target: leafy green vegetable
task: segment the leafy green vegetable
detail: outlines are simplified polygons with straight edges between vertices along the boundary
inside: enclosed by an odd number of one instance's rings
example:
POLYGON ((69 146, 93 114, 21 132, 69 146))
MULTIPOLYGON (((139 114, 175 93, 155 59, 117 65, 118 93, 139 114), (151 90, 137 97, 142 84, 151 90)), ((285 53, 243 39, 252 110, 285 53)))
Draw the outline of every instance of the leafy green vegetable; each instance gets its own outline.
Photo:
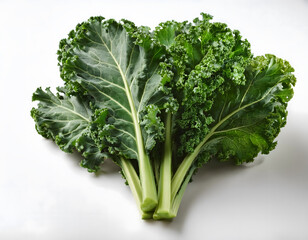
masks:
MULTIPOLYGON (((125 21, 121 24, 111 20, 103 21, 102 17, 92 18, 87 22, 77 26, 76 30, 70 33, 69 38, 61 41, 59 55, 62 77, 72 89, 72 91, 81 92, 92 97, 95 102, 95 106, 100 109, 108 109, 109 115, 112 120, 112 128, 104 139, 105 143, 109 148, 110 153, 118 155, 128 159, 138 159, 140 179, 143 193, 142 209, 151 211, 157 204, 156 188, 152 168, 146 151, 151 149, 155 144, 156 132, 145 131, 142 135, 140 114, 149 110, 148 105, 160 107, 167 101, 167 97, 161 89, 161 79, 159 63, 163 53, 162 48, 154 45, 149 46, 135 44, 136 41, 142 42, 146 40, 143 36, 133 37, 138 34, 136 28, 131 22, 125 21)), ((162 126, 158 122, 153 123, 159 130, 162 126)))
MULTIPOLYGON (((45 92, 39 87, 33 95, 33 100, 37 100, 40 101, 38 108, 31 111, 31 115, 36 122, 36 128, 39 133, 46 138, 52 138, 61 149, 66 152, 73 152, 74 149, 80 152, 84 158, 81 162, 81 166, 88 168, 89 173, 98 171, 104 159, 110 157, 110 154, 104 149, 100 149, 97 143, 97 136, 92 132, 95 132, 95 126, 99 123, 105 124, 107 114, 107 111, 103 109, 99 115, 95 114, 91 108, 89 102, 82 101, 80 96, 73 96, 69 97, 64 94, 63 89, 59 89, 58 95, 56 96, 47 88, 45 92)), ((131 162, 123 158, 116 159, 113 160, 121 167, 123 175, 127 180, 139 207, 142 200, 142 192, 140 182, 131 162)), ((140 209, 143 218, 149 218, 152 216, 140 209)))
POLYGON ((36 122, 36 128, 39 134, 40 134, 46 138, 50 138, 55 141, 58 146, 65 152, 73 152, 74 149, 82 152, 84 159, 81 163, 81 165, 88 168, 90 172, 94 172, 98 170, 104 159, 108 157, 108 153, 100 150, 96 145, 94 140, 91 137, 90 128, 93 112, 89 105, 89 102, 83 100, 77 96, 68 97, 64 92, 59 92, 56 97, 48 88, 44 91, 39 87, 33 95, 33 101, 40 101, 37 109, 32 108, 31 115, 36 122))
POLYGON ((190 167, 200 167, 211 159, 216 159, 220 161, 232 160, 237 164, 253 161, 259 152, 266 154, 276 146, 275 140, 280 130, 286 123, 286 109, 287 103, 293 96, 291 85, 295 83, 294 75, 292 74, 293 70, 288 63, 271 55, 267 55, 264 57, 256 57, 247 68, 245 75, 247 79, 247 84, 236 87, 234 86, 222 94, 218 94, 214 99, 214 103, 210 112, 214 120, 209 126, 209 131, 196 147, 193 152, 189 153, 184 159, 173 176, 172 183, 172 192, 171 199, 173 201, 190 167))
MULTIPOLYGON (((175 167, 173 176, 170 172, 160 176, 166 185, 166 179, 172 179, 171 186, 171 197, 168 190, 161 194, 160 202, 171 202, 171 208, 165 209, 158 207, 156 218, 166 218, 166 211, 171 218, 175 216, 177 209, 173 204, 179 201, 177 194, 184 181, 190 168, 197 168, 212 159, 221 161, 232 160, 237 164, 251 161, 260 152, 266 154, 276 146, 275 140, 281 127, 285 125, 287 102, 293 97, 293 91, 291 87, 295 84, 294 70, 287 62, 270 55, 253 58, 248 41, 242 40, 238 31, 231 31, 224 23, 210 23, 211 16, 203 14, 203 19, 194 19, 194 24, 187 23, 167 22, 157 27, 154 33, 155 38, 168 48, 169 59, 165 66, 176 75, 170 85, 179 103, 179 109, 173 118, 174 138, 179 140, 173 142, 174 155, 173 162, 175 167), (172 40, 161 40, 173 35, 172 40)), ((161 166, 166 164, 163 159, 161 166)))
POLYGON ((267 154, 276 147, 275 139, 286 122, 288 101, 292 98, 296 80, 293 74, 294 70, 288 62, 271 55, 253 57, 249 42, 241 37, 239 31, 233 31, 222 23, 212 23, 210 15, 202 14, 202 19, 196 18, 193 23, 170 21, 162 23, 153 31, 146 27, 136 27, 133 23, 126 20, 106 20, 102 17, 92 17, 87 21, 77 25, 76 29, 70 32, 68 38, 61 40, 58 54, 61 76, 65 83, 64 87, 59 87, 56 96, 47 88, 45 92, 39 87, 33 95, 33 101, 39 101, 38 107, 32 109, 31 114, 35 121, 38 133, 53 140, 65 152, 79 151, 84 158, 80 164, 91 172, 98 171, 105 158, 110 158, 120 166, 123 175, 131 189, 143 218, 170 219, 175 217, 187 186, 196 170, 211 160, 232 161, 236 164, 252 161, 260 153, 267 154))

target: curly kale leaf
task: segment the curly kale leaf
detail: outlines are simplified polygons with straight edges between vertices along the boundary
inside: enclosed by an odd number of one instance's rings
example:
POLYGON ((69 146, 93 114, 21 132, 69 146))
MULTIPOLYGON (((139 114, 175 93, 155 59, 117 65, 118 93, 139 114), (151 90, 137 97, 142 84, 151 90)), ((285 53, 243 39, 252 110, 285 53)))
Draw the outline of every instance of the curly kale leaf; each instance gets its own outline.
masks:
MULTIPOLYGON (((142 112, 146 112, 146 106, 150 104, 155 105, 159 108, 162 108, 169 98, 162 89, 160 70, 160 61, 163 57, 164 52, 162 47, 155 45, 151 40, 146 33, 147 29, 138 28, 132 23, 126 20, 119 22, 112 20, 105 20, 101 17, 92 17, 87 21, 77 25, 76 29, 70 33, 68 38, 61 41, 60 46, 60 50, 58 51, 61 76, 64 80, 68 89, 70 89, 70 94, 81 93, 93 97, 97 108, 102 109, 108 109, 113 119, 112 139, 109 143, 109 148, 112 153, 116 153, 130 159, 137 159, 142 155, 144 150, 143 142, 153 144, 145 144, 146 150, 152 149, 155 144, 156 135, 143 134, 139 124, 142 120, 140 116, 142 112)), ((156 128, 160 128, 159 124, 156 128)))
POLYGON ((268 54, 268 55, 256 57, 246 69, 245 74, 247 80, 245 85, 241 86, 232 86, 229 91, 217 95, 215 99, 210 113, 215 122, 210 125, 210 131, 203 143, 202 150, 206 156, 199 155, 199 165, 211 158, 215 158, 221 161, 232 160, 237 164, 252 161, 260 153, 267 154, 276 147, 276 140, 281 128, 286 125, 287 109, 287 104, 293 96, 293 90, 296 80, 293 74, 293 69, 288 62, 268 54))
POLYGON ((260 153, 266 154, 273 150, 276 144, 275 140, 281 129, 286 123, 287 109, 287 104, 293 95, 293 90, 296 80, 293 74, 293 69, 288 62, 271 55, 266 55, 254 58, 246 68, 245 73, 246 81, 245 85, 237 85, 234 81, 229 89, 217 94, 213 98, 213 103, 212 107, 208 113, 213 118, 213 122, 208 125, 209 130, 202 141, 197 145, 193 152, 188 154, 180 163, 172 179, 172 194, 173 208, 177 210, 184 191, 186 187, 183 183, 187 177, 191 178, 193 172, 211 159, 216 159, 220 161, 224 161, 231 160, 237 164, 252 161, 260 153))
POLYGON ((244 72, 252 57, 250 50, 250 43, 246 40, 242 40, 239 31, 229 29, 225 23, 213 23, 209 21, 213 18, 210 15, 202 14, 202 19, 196 18, 192 23, 171 21, 160 24, 155 30, 153 34, 155 39, 167 48, 169 53, 169 60, 164 62, 165 67, 174 73, 174 80, 165 85, 171 85, 172 91, 178 101, 179 105, 175 123, 176 135, 179 140, 178 151, 178 156, 181 157, 188 153, 193 152, 195 148, 202 140, 209 131, 209 126, 214 120, 209 111, 212 109, 215 96, 220 93, 222 94, 234 85, 244 85, 246 81, 244 72))
POLYGON ((68 97, 63 91, 63 89, 55 96, 48 87, 45 92, 39 87, 34 93, 32 99, 34 101, 39 101, 37 108, 32 108, 31 115, 35 121, 37 132, 44 137, 53 140, 63 151, 72 153, 75 149, 81 152, 84 158, 81 162, 81 166, 85 167, 91 172, 95 172, 99 169, 105 158, 107 158, 108 154, 98 147, 91 135, 90 126, 94 124, 92 119, 93 111, 90 106, 90 102, 85 99, 78 96, 74 96, 68 97))
POLYGON ((136 27, 133 23, 126 20, 116 21, 111 19, 105 21, 103 17, 92 17, 87 21, 77 25, 76 29, 70 33, 68 38, 61 41, 58 53, 61 76, 65 82, 70 95, 81 94, 92 97, 97 109, 107 109, 110 117, 109 122, 106 126, 100 127, 95 134, 96 143, 101 142, 108 147, 110 153, 115 157, 121 157, 138 162, 141 185, 143 194, 142 207, 144 211, 152 210, 156 206, 157 200, 156 188, 151 163, 149 157, 149 151, 153 149, 157 140, 162 138, 164 127, 158 116, 160 110, 174 107, 172 93, 165 88, 163 83, 168 80, 169 76, 164 70, 160 63, 165 60, 165 47, 152 40, 148 27, 136 27), (153 106, 152 110, 147 106, 153 106))

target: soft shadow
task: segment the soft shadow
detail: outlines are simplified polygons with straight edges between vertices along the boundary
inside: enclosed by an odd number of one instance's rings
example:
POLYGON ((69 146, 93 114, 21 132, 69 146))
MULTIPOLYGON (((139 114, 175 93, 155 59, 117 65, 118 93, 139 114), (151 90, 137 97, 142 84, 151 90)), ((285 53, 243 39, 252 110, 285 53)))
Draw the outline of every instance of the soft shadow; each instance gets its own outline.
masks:
MULTIPOLYGON (((184 227, 191 209, 202 193, 206 192, 210 194, 217 190, 217 185, 222 183, 217 183, 217 181, 223 177, 227 181, 229 175, 230 177, 235 174, 240 174, 244 171, 262 164, 264 161, 264 156, 258 156, 254 162, 237 166, 229 162, 220 162, 214 161, 210 162, 205 165, 200 169, 193 178, 193 181, 188 186, 185 193, 179 210, 177 216, 171 221, 164 221, 159 223, 164 227, 176 232, 181 233, 185 229, 184 227)), ((153 224, 152 220, 149 224, 153 224)))
MULTIPOLYGON (((158 225, 163 227, 180 235, 185 229, 185 225, 192 207, 196 204, 196 202, 203 193, 214 194, 220 184, 222 184, 221 179, 226 180, 235 174, 242 174, 252 168, 261 166, 265 160, 265 156, 259 155, 254 162, 236 166, 229 162, 209 162, 201 168, 193 178, 193 182, 189 184, 184 195, 177 217, 170 221, 164 221, 144 220, 144 224, 151 225, 158 225)), ((283 128, 278 138, 278 144, 275 150, 266 157, 272 159, 279 158, 280 162, 280 166, 284 164, 284 168, 290 168, 296 176, 298 170, 307 169, 307 158, 308 154, 307 141, 307 128, 303 129, 299 126, 305 126, 308 116, 299 116, 296 118, 290 119, 286 128, 283 128), (292 170, 294 165, 298 167, 294 170, 292 170)), ((99 176, 105 174, 114 174, 119 172, 120 168, 110 160, 106 160, 102 167, 102 170, 95 176, 99 176)), ((73 160, 80 169, 79 163, 82 158, 79 153, 74 153, 66 156, 68 160, 73 160)), ((50 141, 48 141, 53 148, 58 148, 55 144, 50 141)), ((289 181, 298 181, 295 177, 289 181)))
MULTIPOLYGON (((114 163, 111 159, 105 159, 101 166, 101 169, 94 174, 93 175, 97 177, 101 176, 99 175, 114 174, 118 174, 120 170, 119 166, 114 163)), ((63 152, 66 160, 73 164, 73 166, 81 169, 85 169, 80 166, 80 162, 81 162, 83 158, 81 154, 79 152, 75 151, 71 152, 73 153, 69 153, 63 152)), ((55 150, 56 151, 61 151, 61 149, 52 141, 48 139, 44 139, 51 149, 55 150)))
MULTIPOLYGON (((276 148, 266 156, 261 154, 252 162, 236 166, 229 162, 210 162, 202 167, 193 178, 193 182, 189 184, 184 195, 177 217, 170 222, 162 222, 161 224, 165 227, 175 232, 181 233, 185 227, 191 209, 195 204, 199 197, 205 192, 209 194, 214 193, 222 182, 221 181, 222 178, 227 181, 229 176, 230 177, 235 174, 242 174, 252 168, 256 168, 262 165, 265 161, 277 160, 278 167, 284 170, 288 169, 289 173, 295 176, 289 180, 297 184, 298 179, 297 175, 307 169, 307 158, 308 154, 307 141, 307 137, 308 133, 307 128, 302 128, 299 126, 305 126, 308 116, 304 114, 299 116, 299 114, 288 120, 288 124, 281 132, 277 139, 278 143, 276 148)), ((149 222, 149 224, 153 224, 153 222, 149 222)))
POLYGON ((116 163, 111 160, 113 159, 105 159, 102 165, 100 170, 99 171, 95 173, 95 176, 99 177, 100 175, 113 174, 117 173, 118 174, 120 170, 120 168, 116 163))
MULTIPOLYGON (((101 165, 101 167, 98 171, 91 175, 95 177, 99 177, 102 175, 112 175, 117 174, 118 176, 120 169, 120 167, 114 163, 111 159, 105 159, 101 165)), ((83 158, 81 154, 79 152, 75 151, 73 153, 69 154, 69 160, 71 160, 75 163, 74 165, 78 167, 86 170, 86 169, 80 166, 80 162, 81 162, 83 158)))
POLYGON ((191 211, 191 207, 195 205, 196 200, 200 197, 200 193, 206 192, 210 194, 211 191, 217 191, 217 179, 221 179, 222 175, 225 179, 234 174, 238 174, 248 168, 242 165, 236 166, 229 162, 220 162, 214 161, 208 163, 201 168, 196 174, 193 178, 193 181, 188 185, 181 204, 177 217, 173 221, 173 225, 166 225, 166 227, 171 228, 177 231, 181 231, 184 227, 183 227, 185 223, 188 218, 189 212, 191 211), (196 186, 192 187, 193 183, 196 186))

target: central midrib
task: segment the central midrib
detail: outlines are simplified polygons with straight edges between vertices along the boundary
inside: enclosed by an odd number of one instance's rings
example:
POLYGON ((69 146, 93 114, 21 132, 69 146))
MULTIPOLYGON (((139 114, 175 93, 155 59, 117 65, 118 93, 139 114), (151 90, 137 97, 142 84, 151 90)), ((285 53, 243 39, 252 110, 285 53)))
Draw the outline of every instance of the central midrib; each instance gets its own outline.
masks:
POLYGON ((215 134, 216 129, 219 127, 226 121, 234 115, 239 112, 246 108, 255 104, 261 101, 267 97, 275 86, 280 82, 277 82, 270 90, 259 99, 257 99, 257 100, 247 104, 241 107, 240 107, 229 114, 225 117, 219 122, 214 126, 204 139, 197 147, 196 149, 200 149, 199 152, 203 146, 212 135, 215 134))
POLYGON ((114 61, 118 69, 124 84, 125 91, 130 107, 132 114, 132 118, 134 126, 136 136, 137 146, 139 156, 143 156, 145 153, 143 145, 143 140, 140 127, 138 121, 137 113, 135 107, 132 96, 131 92, 128 85, 127 80, 124 73, 121 68, 121 67, 112 52, 107 45, 100 35, 98 34, 102 42, 110 55, 114 61))

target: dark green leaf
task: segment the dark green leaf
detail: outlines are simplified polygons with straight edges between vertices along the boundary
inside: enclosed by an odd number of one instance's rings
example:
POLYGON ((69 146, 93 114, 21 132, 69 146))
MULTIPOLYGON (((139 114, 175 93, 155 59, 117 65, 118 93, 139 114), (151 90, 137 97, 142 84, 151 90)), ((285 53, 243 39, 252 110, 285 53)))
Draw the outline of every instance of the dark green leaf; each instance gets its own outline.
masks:
POLYGON ((146 106, 150 104, 156 105, 161 108, 169 100, 162 90, 161 81, 160 68, 159 64, 164 52, 162 48, 152 45, 148 36, 140 33, 148 29, 137 29, 131 22, 124 20, 121 24, 113 20, 104 21, 102 18, 96 17, 77 26, 76 30, 71 33, 69 38, 61 41, 59 55, 62 77, 67 82, 67 86, 73 91, 82 92, 93 97, 97 108, 102 109, 107 109, 111 117, 113 128, 109 128, 112 139, 109 140, 110 150, 131 159, 138 159, 138 149, 137 144, 142 145, 143 140, 145 143, 154 141, 152 144, 145 144, 148 150, 152 148, 155 143, 155 136, 147 134, 142 135, 139 123, 141 121, 140 114, 145 111, 146 106))
POLYGON ((81 163, 82 166, 88 168, 89 171, 97 171, 103 161, 107 157, 106 153, 102 152, 96 145, 94 140, 90 136, 89 127, 91 123, 91 117, 93 113, 89 105, 89 102, 76 96, 69 97, 64 94, 55 95, 47 88, 45 92, 39 87, 33 95, 33 101, 39 101, 38 108, 32 108, 31 115, 34 119, 36 123, 36 128, 39 134, 56 142, 56 143, 64 152, 71 152, 75 149, 81 152, 84 158, 81 163))
MULTIPOLYGON (((261 152, 265 154, 274 148, 276 144, 275 139, 286 122, 287 113, 286 109, 288 101, 292 98, 293 94, 292 86, 295 84, 295 76, 291 73, 295 70, 287 62, 272 55, 268 55, 255 58, 247 68, 245 74, 247 81, 245 86, 234 86, 223 94, 218 94, 214 101, 214 103, 210 113, 215 121, 211 126, 209 136, 211 136, 204 145, 203 150, 212 156, 222 161, 232 159, 238 164, 251 161, 261 152)), ((200 158, 201 162, 205 160, 200 158)))

